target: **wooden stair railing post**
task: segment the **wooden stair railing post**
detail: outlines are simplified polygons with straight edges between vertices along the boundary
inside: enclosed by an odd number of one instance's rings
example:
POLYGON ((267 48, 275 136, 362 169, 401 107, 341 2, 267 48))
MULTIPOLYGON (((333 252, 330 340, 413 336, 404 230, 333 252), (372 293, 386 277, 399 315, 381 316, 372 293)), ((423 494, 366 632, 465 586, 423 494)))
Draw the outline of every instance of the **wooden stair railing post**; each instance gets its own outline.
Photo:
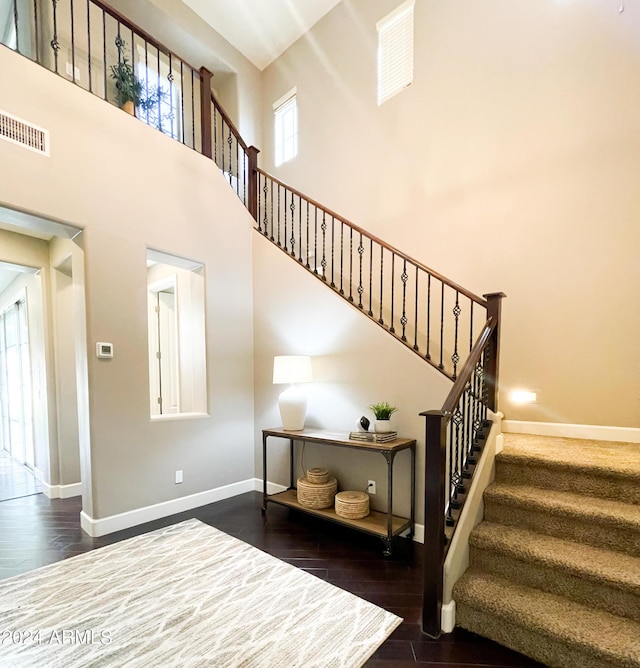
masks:
POLYGON ((201 124, 202 155, 211 158, 213 157, 212 144, 212 124, 211 101, 211 83, 213 75, 207 68, 201 67, 199 71, 200 77, 200 102, 201 124))
POLYGON ((488 354, 485 370, 487 387, 487 406, 491 411, 496 412, 498 404, 499 351, 500 345, 501 319, 501 311, 502 299, 507 296, 502 292, 484 294, 483 296, 487 301, 487 319, 494 317, 497 324, 491 336, 487 350, 488 354))
POLYGON ((443 576, 445 545, 445 483, 446 461, 446 435, 447 425, 451 414, 440 409, 421 413, 426 418, 425 461, 424 556, 422 630, 431 637, 436 638, 441 634, 441 616, 443 593, 443 576))
POLYGON ((252 145, 246 149, 249 163, 248 166, 248 190, 247 207, 254 220, 258 221, 258 199, 259 195, 258 190, 258 157, 259 149, 252 145))

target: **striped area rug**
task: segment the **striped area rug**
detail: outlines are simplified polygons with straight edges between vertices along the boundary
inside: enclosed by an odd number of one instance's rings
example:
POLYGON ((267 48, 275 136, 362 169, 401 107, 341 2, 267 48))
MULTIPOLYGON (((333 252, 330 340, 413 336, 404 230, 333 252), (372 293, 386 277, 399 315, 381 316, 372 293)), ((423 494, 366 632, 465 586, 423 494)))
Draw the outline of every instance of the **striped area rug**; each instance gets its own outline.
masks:
POLYGON ((400 623, 402 619, 199 521, 194 519, 89 552, 0 582, 0 665, 21 668, 41 667, 54 668, 107 667, 148 668, 212 666, 233 668, 248 667, 271 668, 361 666, 400 623))

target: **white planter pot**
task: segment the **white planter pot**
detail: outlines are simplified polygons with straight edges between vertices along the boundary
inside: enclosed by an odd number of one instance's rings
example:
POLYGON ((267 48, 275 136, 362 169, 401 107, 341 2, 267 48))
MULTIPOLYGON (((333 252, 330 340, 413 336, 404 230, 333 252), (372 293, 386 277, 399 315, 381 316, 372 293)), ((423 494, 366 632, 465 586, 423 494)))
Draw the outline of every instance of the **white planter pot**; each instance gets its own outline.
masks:
POLYGON ((374 428, 376 433, 387 433, 393 431, 391 424, 391 420, 387 419, 383 420, 376 419, 374 423, 374 428))

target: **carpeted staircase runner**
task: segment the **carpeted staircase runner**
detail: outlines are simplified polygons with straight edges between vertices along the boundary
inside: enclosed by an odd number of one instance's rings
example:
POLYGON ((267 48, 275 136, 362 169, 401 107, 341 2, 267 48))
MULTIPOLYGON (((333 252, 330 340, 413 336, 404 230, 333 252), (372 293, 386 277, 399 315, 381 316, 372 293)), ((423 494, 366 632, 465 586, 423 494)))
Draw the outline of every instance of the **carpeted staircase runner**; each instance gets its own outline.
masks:
POLYGON ((640 668, 640 445, 520 435, 505 435, 505 449, 496 459, 496 481, 485 493, 484 521, 472 532, 470 567, 454 588, 457 624, 494 640, 555 668, 640 668))

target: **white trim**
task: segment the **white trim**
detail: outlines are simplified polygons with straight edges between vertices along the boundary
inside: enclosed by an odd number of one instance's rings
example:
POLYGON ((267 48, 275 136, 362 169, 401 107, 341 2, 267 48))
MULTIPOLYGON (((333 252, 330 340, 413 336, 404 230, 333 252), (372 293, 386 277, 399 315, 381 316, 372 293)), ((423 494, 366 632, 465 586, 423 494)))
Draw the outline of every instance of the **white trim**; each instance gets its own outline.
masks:
POLYGON ((297 87, 295 86, 273 103, 273 109, 274 113, 278 112, 280 108, 290 101, 293 97, 297 96, 297 87))
POLYGON ((442 632, 447 633, 451 633, 454 629, 455 625, 455 621, 456 605, 454 600, 452 600, 448 603, 442 605, 441 614, 441 628, 442 632))
POLYGON ((554 423, 508 420, 504 420, 502 429, 504 433, 521 434, 527 434, 595 440, 640 443, 640 428, 608 426, 554 423))
POLYGON ((43 493, 50 499, 55 499, 59 498, 64 499, 70 498, 82 495, 82 484, 81 482, 63 485, 51 485, 41 478, 40 479, 43 493))
POLYGON ((170 413, 159 415, 154 415, 150 416, 150 422, 155 422, 170 421, 181 420, 198 419, 209 418, 211 417, 209 413, 193 412, 187 412, 183 413, 170 413))
POLYGON ((98 537, 199 507, 248 492, 253 491, 255 487, 255 478, 242 481, 194 494, 167 501, 99 519, 93 519, 82 510, 81 515, 81 527, 89 536, 98 537))

